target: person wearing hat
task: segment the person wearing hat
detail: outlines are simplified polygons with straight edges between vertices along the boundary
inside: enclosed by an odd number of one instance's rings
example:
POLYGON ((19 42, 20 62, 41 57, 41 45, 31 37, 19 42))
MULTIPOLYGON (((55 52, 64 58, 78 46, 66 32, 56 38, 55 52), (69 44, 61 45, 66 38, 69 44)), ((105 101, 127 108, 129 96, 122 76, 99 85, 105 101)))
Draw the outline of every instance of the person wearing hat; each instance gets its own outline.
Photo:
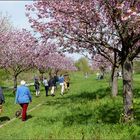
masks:
POLYGON ((26 121, 27 113, 26 114, 28 106, 28 105, 31 101, 32 103, 32 97, 29 89, 26 85, 26 83, 23 79, 21 82, 21 85, 17 87, 15 101, 15 103, 19 104, 22 108, 22 121, 26 121))

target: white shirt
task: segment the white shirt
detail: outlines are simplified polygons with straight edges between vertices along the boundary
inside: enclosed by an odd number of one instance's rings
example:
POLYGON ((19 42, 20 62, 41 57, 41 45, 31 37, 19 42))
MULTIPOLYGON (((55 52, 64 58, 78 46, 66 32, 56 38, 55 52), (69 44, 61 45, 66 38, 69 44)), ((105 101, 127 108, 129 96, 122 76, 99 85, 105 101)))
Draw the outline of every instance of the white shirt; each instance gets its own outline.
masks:
POLYGON ((47 79, 44 79, 43 82, 44 86, 48 86, 48 82, 47 79))

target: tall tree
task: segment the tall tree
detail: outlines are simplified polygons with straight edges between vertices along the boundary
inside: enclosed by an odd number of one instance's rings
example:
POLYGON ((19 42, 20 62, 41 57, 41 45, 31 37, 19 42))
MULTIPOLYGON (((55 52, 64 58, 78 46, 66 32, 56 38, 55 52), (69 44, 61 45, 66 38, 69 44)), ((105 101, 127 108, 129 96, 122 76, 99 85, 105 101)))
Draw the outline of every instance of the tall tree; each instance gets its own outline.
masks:
MULTIPOLYGON (((86 4, 84 2, 83 4, 78 1, 72 1, 66 0, 64 1, 53 1, 53 3, 50 2, 52 1, 44 1, 46 2, 40 1, 34 4, 34 6, 30 5, 26 5, 26 9, 32 13, 33 11, 34 15, 32 18, 29 12, 26 13, 29 19, 29 21, 32 25, 31 26, 35 31, 40 33, 42 39, 46 41, 51 38, 52 39, 57 39, 60 46, 63 45, 63 47, 62 51, 69 51, 70 53, 87 51, 92 55, 93 55, 94 57, 95 53, 99 53, 109 61, 112 65, 112 71, 111 78, 112 84, 112 89, 117 89, 116 80, 116 76, 115 75, 117 70, 118 64, 119 59, 117 58, 118 54, 115 50, 108 49, 108 46, 112 45, 114 49, 116 46, 116 38, 111 37, 111 33, 115 31, 110 30, 109 36, 106 36, 106 32, 102 32, 103 28, 105 28, 104 24, 100 26, 96 28, 95 28, 97 24, 98 20, 98 16, 96 17, 93 12, 89 12, 95 9, 91 7, 94 5, 87 5, 93 1, 87 1, 86 4), (93 18, 97 21, 91 20, 90 18, 93 18), (106 48, 101 48, 102 45, 106 46, 104 47, 106 48), (58 7, 62 4, 62 8, 58 7), (65 7, 69 5, 71 7, 65 7), (90 19, 88 22, 86 19, 90 19), (95 44, 97 48, 95 50, 95 44), (112 52, 114 56, 112 58, 112 52), (114 42, 112 41, 114 38, 114 42), (104 40, 105 38, 106 42, 104 40), (107 43, 110 42, 110 44, 107 43), (96 43, 95 41, 96 38, 96 43)), ((112 90, 112 96, 116 95, 116 90, 112 90)))
POLYGON ((16 30, 14 30, 4 35, 2 40, 0 40, 0 44, 4 44, 4 45, 1 50, 0 55, 0 67, 4 69, 10 73, 13 76, 14 80, 14 87, 16 90, 17 84, 17 78, 20 73, 24 71, 26 71, 32 68, 33 66, 33 61, 35 56, 34 55, 36 43, 37 43, 35 38, 31 35, 31 33, 25 30, 20 30, 22 31, 16 30))
POLYGON ((132 63, 133 59, 137 56, 140 51, 140 47, 139 43, 140 37, 140 32, 139 28, 140 26, 139 22, 140 8, 140 1, 136 0, 85 0, 87 1, 79 0, 74 1, 72 0, 43 0, 35 2, 33 5, 26 6, 27 11, 33 11, 37 14, 37 18, 31 17, 30 13, 26 13, 29 18, 29 21, 34 29, 42 34, 42 37, 47 39, 49 36, 52 38, 60 37, 59 43, 63 43, 64 48, 64 44, 72 50, 76 49, 78 51, 82 48, 87 50, 92 53, 95 49, 105 58, 109 60, 113 64, 114 68, 118 65, 121 65, 122 69, 123 87, 124 114, 124 121, 127 122, 133 119, 133 103, 132 80, 132 63), (109 54, 111 50, 114 54, 115 60, 113 63, 109 54))
MULTIPOLYGON (((111 79, 109 81, 109 85, 111 88, 112 92, 112 96, 115 97, 118 95, 118 69, 117 65, 113 65, 114 63, 113 64, 102 56, 103 55, 97 54, 95 54, 95 55, 92 62, 92 68, 95 70, 99 69, 104 76, 104 73, 106 70, 110 72, 111 72, 111 79)), ((114 58, 115 60, 113 53, 112 55, 112 60, 115 61, 114 58)), ((111 57, 111 54, 110 55, 111 57)))
POLYGON ((57 52, 57 49, 55 45, 51 43, 50 42, 47 46, 41 45, 37 47, 36 59, 35 57, 34 62, 34 64, 37 69, 43 74, 44 73, 50 69, 52 69, 56 71, 56 73, 60 70, 72 70, 70 71, 76 70, 76 66, 75 68, 73 60, 69 58, 64 55, 57 52))
POLYGON ((87 59, 88 58, 83 57, 81 58, 75 62, 75 64, 78 70, 83 71, 85 73, 90 71, 90 68, 89 63, 87 59))

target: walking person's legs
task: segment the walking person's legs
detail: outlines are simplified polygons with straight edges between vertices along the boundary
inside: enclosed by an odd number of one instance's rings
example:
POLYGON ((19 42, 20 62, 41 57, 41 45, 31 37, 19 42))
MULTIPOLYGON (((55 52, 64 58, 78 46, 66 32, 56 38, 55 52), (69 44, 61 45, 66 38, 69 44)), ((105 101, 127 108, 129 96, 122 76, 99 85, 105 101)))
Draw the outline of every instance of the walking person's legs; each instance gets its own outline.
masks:
POLYGON ((26 111, 27 113, 28 103, 23 103, 25 104, 20 104, 22 108, 22 121, 26 121, 27 115, 26 111))
POLYGON ((54 88, 56 87, 52 86, 51 93, 52 96, 54 96, 54 88))
POLYGON ((38 97, 40 93, 40 88, 38 88, 38 97))
POLYGON ((64 91, 64 83, 59 84, 61 85, 61 95, 63 95, 64 91))
POLYGON ((48 94, 49 86, 45 86, 46 96, 48 96, 48 94))
POLYGON ((38 96, 38 92, 36 88, 36 96, 38 96))
POLYGON ((2 112, 2 104, 0 104, 0 115, 2 112))
POLYGON ((36 96, 39 96, 40 92, 40 89, 38 87, 36 90, 36 96))
POLYGON ((70 88, 70 84, 71 83, 67 82, 67 87, 68 91, 70 88))
POLYGON ((68 83, 64 82, 64 89, 67 90, 67 84, 68 83))

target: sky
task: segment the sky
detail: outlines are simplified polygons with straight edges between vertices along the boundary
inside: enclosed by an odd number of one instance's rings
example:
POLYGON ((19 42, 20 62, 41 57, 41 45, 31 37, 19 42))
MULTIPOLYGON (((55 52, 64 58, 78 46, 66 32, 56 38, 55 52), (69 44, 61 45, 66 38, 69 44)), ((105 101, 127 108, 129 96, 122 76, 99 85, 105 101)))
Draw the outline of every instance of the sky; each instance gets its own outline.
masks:
POLYGON ((22 28, 30 29, 30 25, 29 25, 27 17, 25 15, 25 5, 27 4, 31 4, 32 2, 31 0, 29 1, 30 0, 23 1, 21 0, 17 1, 19 0, 15 1, 9 1, 5 0, 7 1, 0 1, 0 11, 4 14, 8 14, 10 17, 11 21, 15 27, 22 28))
MULTIPOLYGON (((0 0, 0 12, 2 12, 4 14, 8 14, 8 16, 10 16, 11 21, 14 27, 19 28, 26 28, 28 30, 32 29, 30 27, 30 23, 29 25, 28 20, 26 16, 25 15, 25 6, 26 4, 30 4, 34 2, 31 0, 25 0, 27 1, 21 0, 14 0, 16 1, 8 0, 10 1, 6 0, 4 2, 4 0, 2 1, 0 0)), ((66 54, 70 57, 71 57, 75 60, 77 60, 82 57, 80 54, 76 54, 70 55, 72 54, 66 54)))

